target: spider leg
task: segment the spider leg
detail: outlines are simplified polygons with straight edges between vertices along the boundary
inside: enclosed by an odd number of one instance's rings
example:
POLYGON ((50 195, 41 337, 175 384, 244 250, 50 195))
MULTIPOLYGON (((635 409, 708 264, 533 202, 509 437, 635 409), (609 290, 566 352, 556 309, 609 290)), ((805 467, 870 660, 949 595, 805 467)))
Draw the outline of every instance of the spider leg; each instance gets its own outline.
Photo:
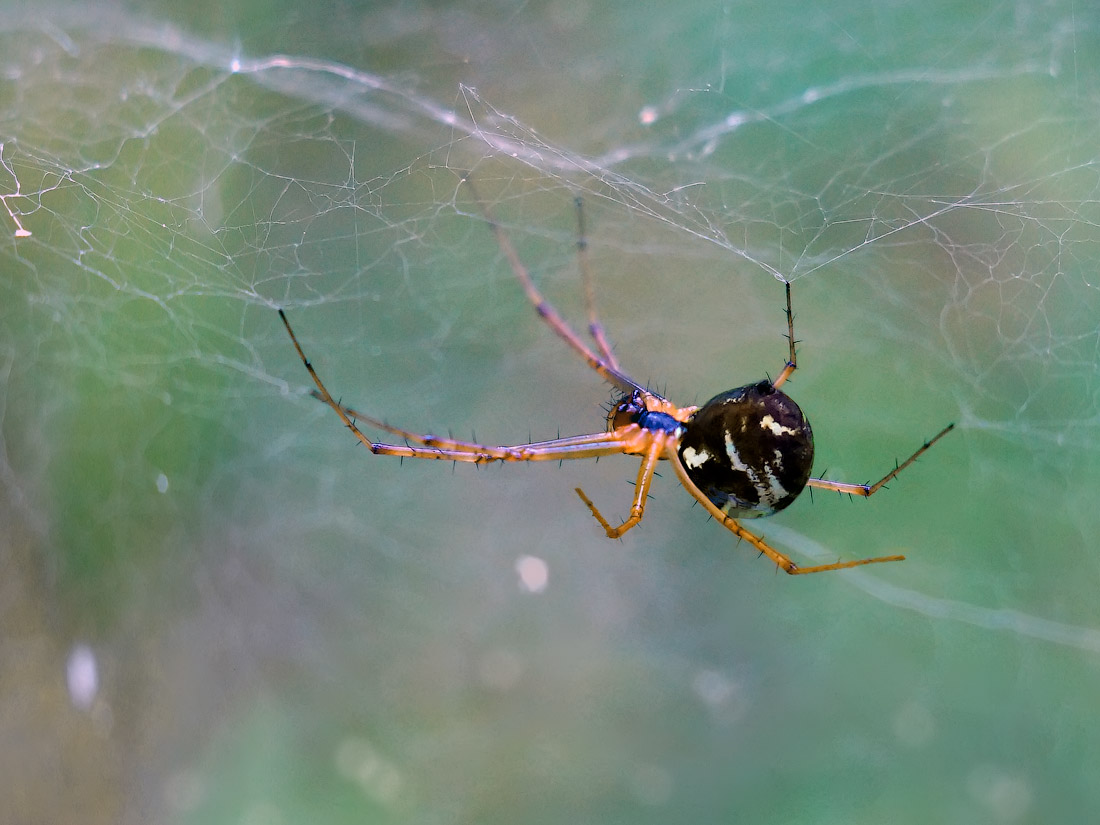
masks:
POLYGON ((650 443, 645 450, 635 486, 636 490, 629 517, 617 527, 612 527, 594 504, 578 486, 575 491, 604 529, 609 538, 618 538, 641 521, 644 514, 645 505, 657 462, 664 451, 666 438, 662 434, 658 435, 647 434, 650 443))
MULTIPOLYGON (((574 447, 589 445, 605 445, 613 441, 622 441, 627 430, 638 431, 637 425, 627 428, 623 428, 618 432, 604 432, 564 437, 512 446, 491 447, 479 443, 463 441, 449 437, 443 437, 432 434, 422 434, 396 427, 337 402, 349 418, 359 423, 365 423, 372 427, 401 437, 407 441, 433 448, 462 452, 469 452, 487 455, 495 451, 508 452, 500 457, 507 460, 509 455, 521 450, 574 447)), ((324 397, 316 390, 312 390, 311 395, 324 403, 324 397)))
POLYGON ((858 484, 834 481, 817 478, 810 478, 807 483, 808 486, 865 497, 869 497, 882 488, 888 482, 913 463, 934 444, 954 428, 954 422, 923 443, 909 458, 899 464, 895 463, 895 468, 874 484, 858 484))
POLYGON ((779 388, 791 375, 797 367, 796 356, 796 341, 794 337, 792 304, 791 303, 791 287, 790 282, 785 282, 786 306, 785 311, 788 329, 787 337, 789 342, 789 353, 787 362, 779 375, 772 383, 774 388, 779 388))
POLYGON ((304 352, 284 312, 280 308, 279 315, 302 361, 317 387, 316 397, 332 408, 361 443, 376 454, 415 458, 458 461, 477 464, 495 461, 531 461, 577 459, 628 452, 637 449, 638 437, 642 430, 636 425, 629 425, 610 432, 582 435, 523 445, 493 447, 452 439, 414 433, 387 425, 376 419, 360 415, 350 408, 343 406, 332 397, 304 352), (385 431, 402 436, 416 444, 392 445, 371 441, 356 425, 354 418, 358 418, 385 431))
POLYGON ((549 461, 590 458, 627 452, 633 441, 616 439, 613 433, 596 434, 602 440, 584 444, 568 443, 570 439, 562 439, 567 443, 559 445, 556 441, 545 442, 539 445, 523 445, 492 447, 474 444, 463 444, 459 447, 416 446, 411 444, 395 445, 376 442, 365 442, 374 454, 480 464, 500 461, 516 462, 549 461))
POLYGON ((578 267, 582 282, 588 319, 588 331, 596 343, 605 362, 613 369, 618 370, 619 366, 596 310, 594 284, 590 272, 587 252, 588 248, 584 217, 583 199, 577 195, 575 202, 577 217, 577 249, 578 267))
POLYGON ((473 193, 475 201, 498 244, 508 261, 513 272, 539 316, 551 329, 587 362, 589 366, 605 380, 625 393, 638 391, 653 395, 618 368, 608 363, 589 348, 564 320, 538 290, 508 236, 496 219, 488 206, 480 197, 471 179, 468 175, 463 180, 473 193))
POLYGON ((735 519, 720 509, 692 482, 678 455, 675 443, 669 443, 665 449, 665 453, 682 485, 717 521, 741 539, 746 541, 771 560, 787 573, 792 575, 814 573, 843 569, 869 564, 904 560, 904 556, 897 555, 864 559, 823 565, 800 567, 787 556, 771 547, 762 539, 746 529, 735 519))

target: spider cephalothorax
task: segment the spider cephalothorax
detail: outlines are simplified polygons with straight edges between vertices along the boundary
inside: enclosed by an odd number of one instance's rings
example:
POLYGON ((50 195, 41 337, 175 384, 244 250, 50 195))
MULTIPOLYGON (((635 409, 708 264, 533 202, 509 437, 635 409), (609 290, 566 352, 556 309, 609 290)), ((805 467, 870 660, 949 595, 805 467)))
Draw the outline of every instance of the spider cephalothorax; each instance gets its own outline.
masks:
POLYGON ((683 434, 685 425, 695 408, 679 408, 657 395, 639 390, 635 390, 629 394, 623 395, 610 409, 608 415, 608 431, 612 432, 620 428, 633 424, 638 426, 641 430, 651 432, 662 432, 677 437, 683 434))
POLYGON ((331 407, 361 443, 376 454, 479 464, 488 462, 553 461, 624 454, 642 457, 629 516, 614 527, 579 487, 575 490, 609 537, 618 538, 641 521, 658 462, 666 459, 684 488, 723 526, 770 558, 787 573, 811 573, 903 559, 897 555, 802 567, 739 524, 737 519, 769 515, 788 506, 807 485, 869 498, 954 427, 950 424, 872 486, 810 477, 814 451, 811 428, 797 404, 779 389, 797 368, 790 286, 786 285, 788 360, 778 377, 738 388, 716 396, 701 407, 677 405, 641 385, 622 370, 598 320, 587 265, 581 204, 578 198, 578 258, 594 348, 589 347, 541 295, 504 230, 474 192, 478 205, 511 269, 541 319, 598 374, 621 393, 608 412, 608 431, 552 439, 548 441, 497 447, 408 431, 343 405, 332 397, 305 355, 282 309, 278 311, 299 355, 316 386, 312 394, 331 407), (356 422, 400 437, 404 444, 387 444, 370 440, 356 422))
POLYGON ((717 506, 731 516, 744 518, 769 515, 788 506, 804 488, 810 477, 814 452, 812 431, 800 407, 789 397, 766 380, 720 394, 702 405, 688 421, 677 451, 693 483, 717 506))

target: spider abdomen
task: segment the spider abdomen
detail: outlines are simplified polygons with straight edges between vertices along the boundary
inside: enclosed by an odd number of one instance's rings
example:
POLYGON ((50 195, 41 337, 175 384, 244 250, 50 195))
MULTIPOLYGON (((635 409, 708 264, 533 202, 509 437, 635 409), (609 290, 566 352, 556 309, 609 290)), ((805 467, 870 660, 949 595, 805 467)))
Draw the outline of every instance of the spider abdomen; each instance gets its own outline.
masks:
POLYGON ((788 506, 805 487, 811 473, 814 451, 811 427, 797 404, 767 380, 725 392, 713 398, 697 410, 687 423, 678 449, 679 455, 692 482, 717 506, 733 516, 743 518, 769 515, 788 506))

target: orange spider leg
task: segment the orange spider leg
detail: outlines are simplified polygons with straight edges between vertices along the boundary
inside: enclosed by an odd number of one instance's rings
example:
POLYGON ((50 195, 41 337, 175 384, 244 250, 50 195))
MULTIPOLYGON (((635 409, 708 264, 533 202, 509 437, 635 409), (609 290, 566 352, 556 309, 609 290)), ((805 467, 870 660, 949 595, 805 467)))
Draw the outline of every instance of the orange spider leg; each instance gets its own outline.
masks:
MULTIPOLYGON (((448 437, 417 433, 390 425, 381 420, 360 412, 351 407, 336 402, 350 418, 356 421, 401 437, 409 441, 432 448, 487 455, 496 451, 501 453, 500 460, 529 460, 525 458, 514 456, 517 452, 531 450, 543 450, 549 447, 571 447, 606 444, 613 440, 621 440, 626 437, 624 433, 603 432, 564 437, 538 442, 529 442, 523 445, 491 447, 473 442, 468 442, 448 437)), ((311 395, 321 401, 325 401, 324 397, 318 390, 312 390, 311 395)), ((635 425, 631 430, 639 430, 635 425)))
POLYGON ((896 555, 856 560, 823 565, 800 567, 787 556, 771 547, 762 539, 741 526, 739 522, 716 506, 691 480, 677 453, 676 444, 669 444, 666 448, 666 455, 682 485, 716 520, 741 539, 745 540, 775 563, 787 573, 792 575, 814 573, 851 568, 868 564, 905 560, 903 555, 896 555))
POLYGON ((616 431, 576 436, 524 445, 494 447, 431 436, 424 436, 390 426, 368 416, 361 416, 333 399, 302 349, 282 309, 278 312, 298 353, 317 387, 316 396, 333 409, 361 443, 376 454, 415 458, 457 461, 468 463, 485 463, 493 461, 539 461, 584 458, 623 453, 635 445, 640 428, 635 425, 620 428, 616 431), (386 431, 400 435, 424 446, 392 445, 371 441, 358 427, 352 418, 359 418, 386 431))
POLYGON ((807 481, 808 486, 865 497, 869 497, 882 488, 889 481, 898 476, 899 473, 913 463, 934 444, 954 428, 954 423, 947 426, 933 437, 925 442, 910 457, 900 464, 895 463, 895 468, 874 484, 869 485, 832 481, 816 478, 811 478, 807 481))
POLYGON ((605 362, 614 370, 619 370, 619 366, 596 310, 594 285, 588 263, 587 246, 587 237, 584 220, 583 199, 578 195, 575 199, 578 233, 576 244, 577 248, 578 266, 582 282, 588 321, 588 331, 596 343, 605 362))
POLYGON ((529 300, 538 314, 554 332, 580 355, 592 369, 607 381, 624 392, 640 391, 653 396, 627 375, 598 356, 583 342, 538 290, 508 236, 495 218, 488 206, 481 199, 468 175, 464 181, 471 190, 475 200, 497 243, 508 260, 513 273, 520 282, 529 300))
MULTIPOLYGON (((667 438, 664 433, 654 434, 642 432, 638 447, 648 442, 644 449, 643 458, 635 485, 635 496, 631 506, 629 517, 617 527, 613 528, 579 486, 575 491, 604 529, 609 538, 618 538, 641 521, 656 465, 665 449, 667 438)), ((623 450, 634 454, 638 450, 623 450)))
POLYGON ((585 444, 560 444, 554 441, 544 442, 538 445, 524 445, 493 447, 478 445, 466 445, 462 448, 429 447, 408 445, 394 445, 372 442, 356 430, 356 435, 374 454, 424 459, 430 459, 479 464, 500 461, 526 462, 590 458, 623 453, 632 441, 616 439, 614 433, 599 434, 601 441, 585 444))
POLYGON ((791 303, 791 286, 789 282, 785 282, 786 306, 786 312, 788 331, 787 336, 789 343, 789 355, 787 363, 779 375, 772 383, 774 388, 779 388, 791 375, 797 369, 796 352, 796 341, 794 337, 792 304, 791 303))

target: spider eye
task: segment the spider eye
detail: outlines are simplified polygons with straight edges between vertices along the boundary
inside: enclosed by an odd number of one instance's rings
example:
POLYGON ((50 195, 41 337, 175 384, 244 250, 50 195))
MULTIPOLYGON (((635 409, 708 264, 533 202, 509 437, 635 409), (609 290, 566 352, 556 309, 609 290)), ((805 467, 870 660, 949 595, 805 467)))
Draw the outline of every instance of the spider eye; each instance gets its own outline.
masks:
POLYGON ((638 423, 640 417, 646 410, 644 401, 639 393, 635 392, 628 396, 622 397, 610 410, 608 414, 608 425, 609 431, 633 423, 638 423))

